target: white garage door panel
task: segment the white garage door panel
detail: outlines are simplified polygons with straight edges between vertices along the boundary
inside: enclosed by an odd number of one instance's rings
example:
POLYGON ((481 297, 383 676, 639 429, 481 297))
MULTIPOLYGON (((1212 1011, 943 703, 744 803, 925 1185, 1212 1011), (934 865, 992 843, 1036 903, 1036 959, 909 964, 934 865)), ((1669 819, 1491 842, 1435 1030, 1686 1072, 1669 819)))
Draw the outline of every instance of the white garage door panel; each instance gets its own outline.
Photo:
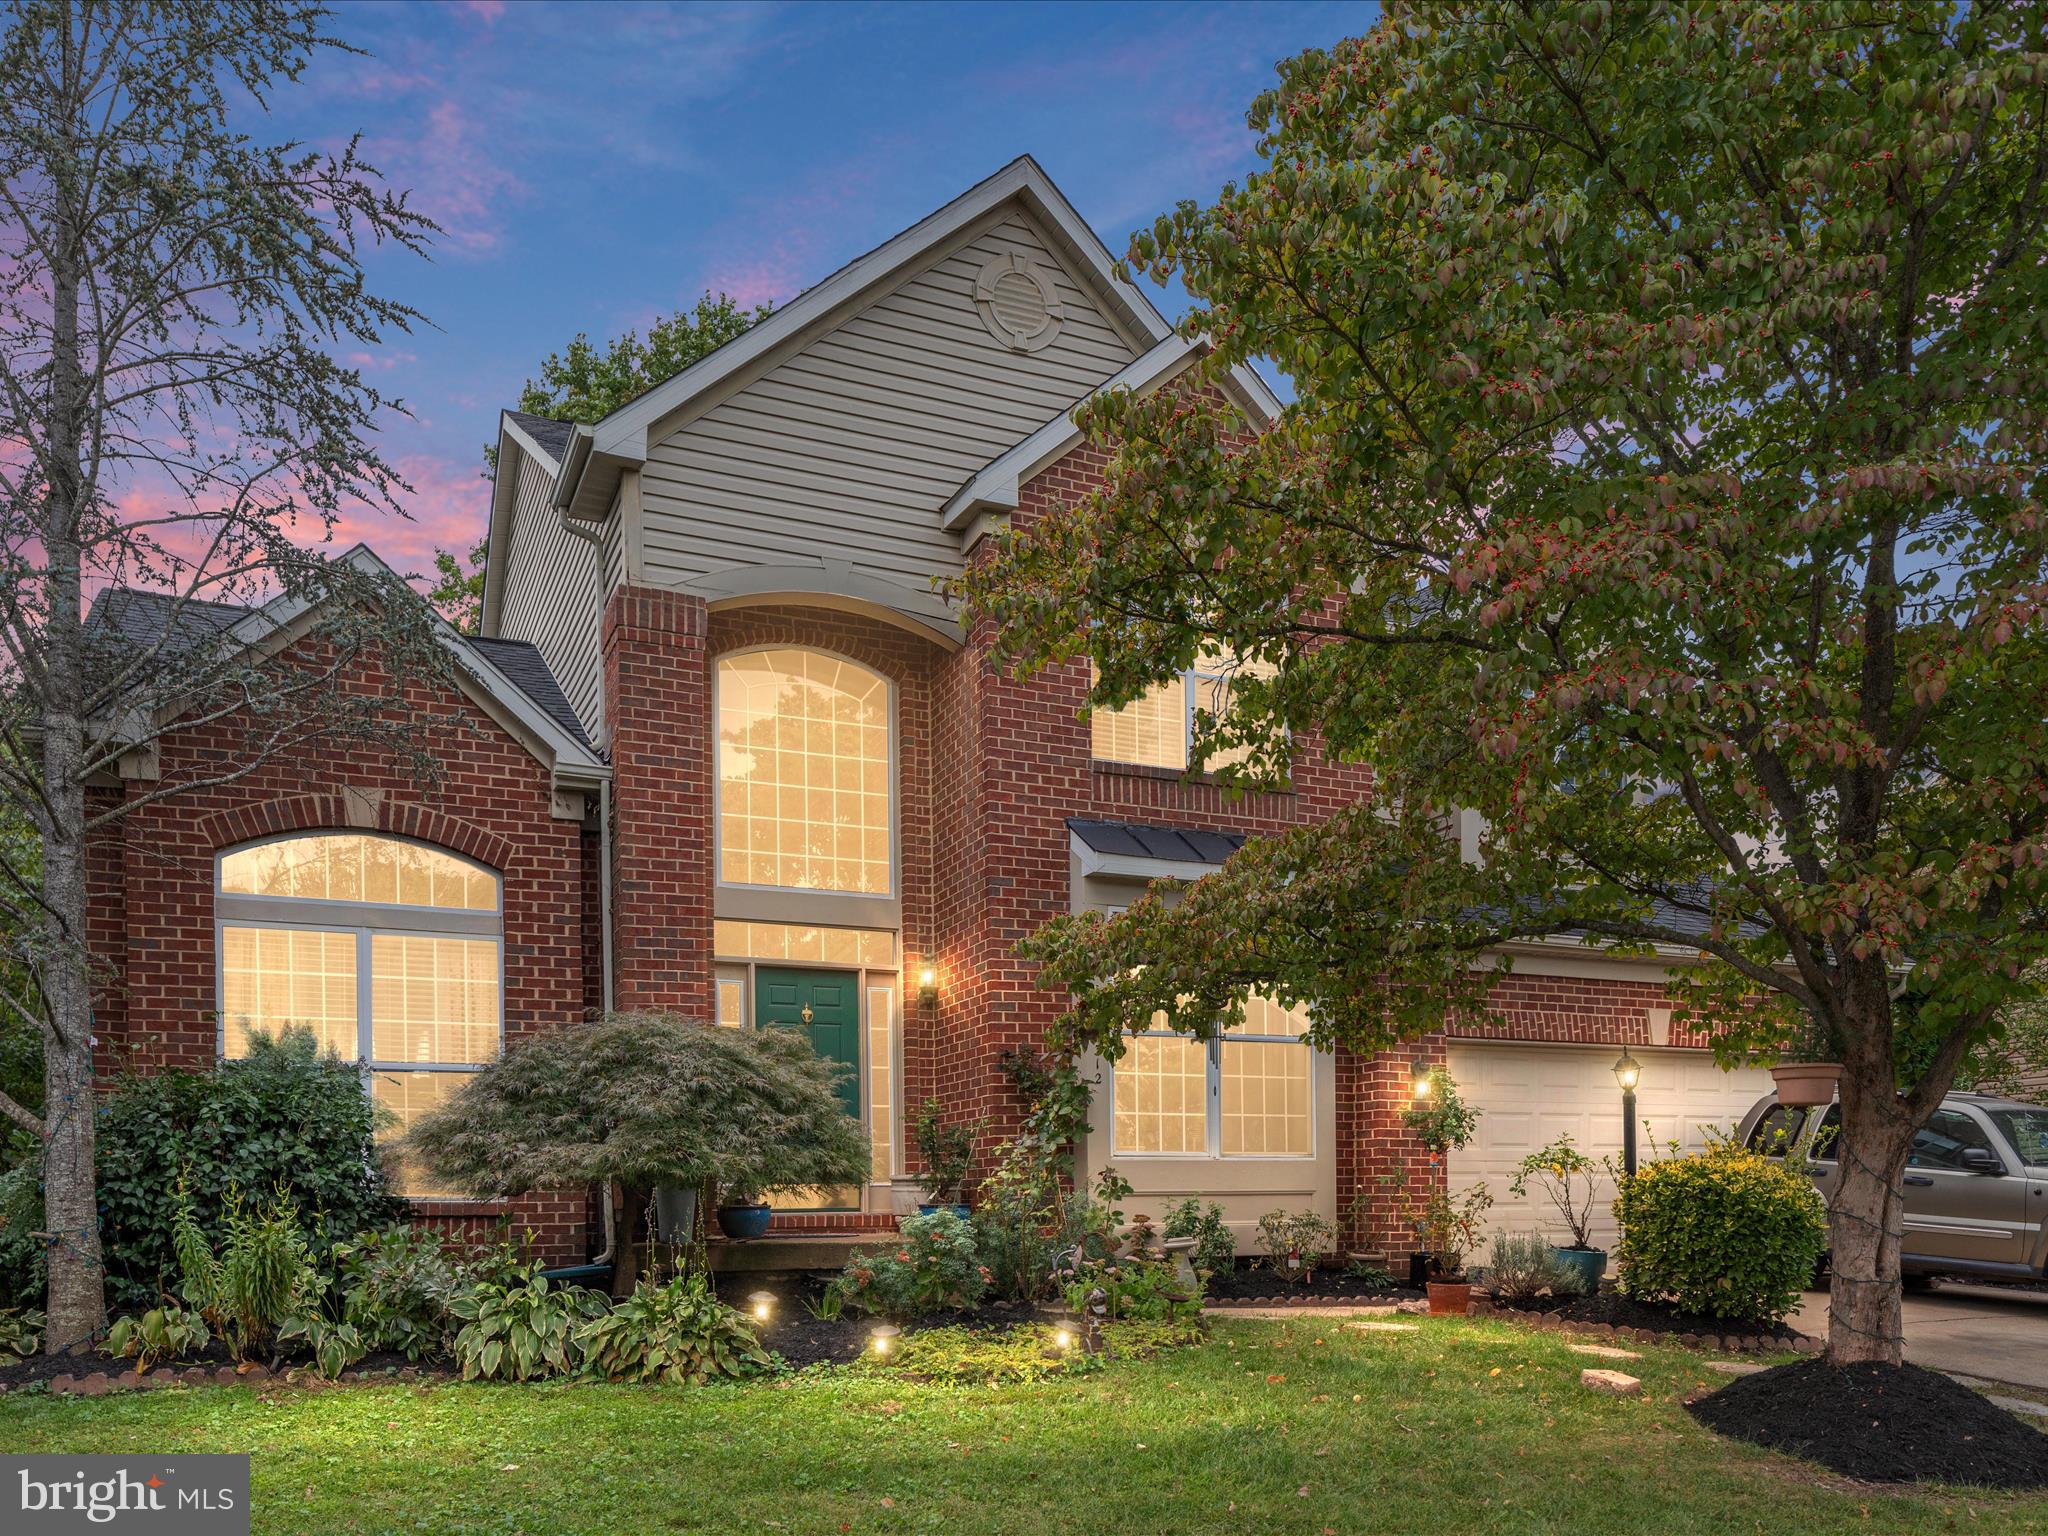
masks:
MULTIPOLYGON (((1449 1184, 1457 1192, 1483 1181, 1497 1202, 1486 1217, 1487 1231, 1537 1232, 1569 1243, 1569 1231, 1549 1201, 1534 1187, 1528 1200, 1516 1200, 1507 1188, 1522 1157, 1567 1133, 1587 1156, 1619 1155, 1622 1136, 1621 1094, 1611 1071, 1618 1049, 1473 1044, 1451 1046, 1447 1066, 1467 1103, 1481 1111, 1472 1144, 1449 1157, 1449 1184)), ((1679 1142, 1686 1152, 1703 1148, 1708 1130, 1730 1131, 1755 1100, 1772 1090, 1769 1072, 1756 1069, 1720 1070, 1707 1052, 1632 1048, 1643 1069, 1638 1095, 1639 1134, 1647 1161, 1650 1143, 1679 1142)), ((1603 1177, 1594 1212, 1594 1242, 1610 1245, 1616 1234, 1609 1207, 1612 1190, 1603 1177)))

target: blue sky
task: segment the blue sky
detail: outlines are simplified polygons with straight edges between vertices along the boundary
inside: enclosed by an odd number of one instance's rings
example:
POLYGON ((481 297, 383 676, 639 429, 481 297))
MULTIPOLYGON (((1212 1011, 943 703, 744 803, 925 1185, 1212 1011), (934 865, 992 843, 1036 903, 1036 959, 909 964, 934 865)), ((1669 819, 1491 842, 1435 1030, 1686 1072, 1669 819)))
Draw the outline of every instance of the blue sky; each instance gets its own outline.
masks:
POLYGON ((332 24, 368 57, 329 56, 274 101, 273 123, 255 132, 333 145, 360 129, 371 159, 446 228, 431 263, 381 256, 371 266, 380 289, 419 307, 435 324, 360 360, 415 413, 388 426, 384 446, 415 486, 413 527, 386 521, 354 528, 401 568, 424 569, 435 544, 466 546, 484 526, 487 493, 475 474, 497 416, 543 357, 582 330, 602 339, 721 288, 747 301, 782 300, 925 214, 1022 152, 1033 154, 1112 248, 1180 198, 1204 198, 1257 163, 1243 113, 1281 58, 1368 28, 1374 8, 1361 4, 598 5, 472 0, 449 4, 340 4, 332 24))

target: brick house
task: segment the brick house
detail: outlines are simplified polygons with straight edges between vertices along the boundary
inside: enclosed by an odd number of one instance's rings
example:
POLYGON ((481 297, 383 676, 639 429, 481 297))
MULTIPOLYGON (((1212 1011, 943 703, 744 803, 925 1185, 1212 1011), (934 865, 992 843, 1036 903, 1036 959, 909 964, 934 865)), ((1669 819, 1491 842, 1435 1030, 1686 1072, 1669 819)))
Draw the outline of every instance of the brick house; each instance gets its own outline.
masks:
MULTIPOLYGON (((856 1230, 888 1224, 918 1200, 912 1118, 927 1098, 1004 1136, 1019 1113, 999 1058, 1038 1041, 1063 1004, 1013 952, 1016 941, 1059 912, 1124 907, 1156 879, 1198 879, 1243 843, 1371 796, 1372 774, 1300 740, 1288 788, 1234 799, 1185 769, 1192 714, 1228 691, 1228 663, 1198 670, 1123 711, 1085 716, 1085 663, 1018 682, 992 665, 990 634, 964 631, 934 585, 981 554, 993 531, 1072 502, 1102 470, 1069 415, 1094 390, 1170 387, 1202 350, 1176 335, 1033 161, 1021 159, 802 294, 770 319, 592 427, 502 413, 481 636, 453 637, 466 685, 445 707, 475 727, 448 742, 448 785, 428 802, 373 760, 297 763, 133 822, 101 863, 100 941, 118 973, 101 1025, 113 1047, 154 1063, 198 1062, 292 1012, 324 1007, 337 1049, 358 1052, 400 1117, 518 1038, 600 1007, 673 1010, 731 1027, 795 1026, 845 1066, 874 1157, 865 1185, 784 1197, 779 1230, 856 1230)), ((1333 1218, 1367 1195, 1351 1239, 1405 1252, 1378 1179, 1414 1149, 1398 1121, 1418 1062, 1446 1062, 1484 1113, 1479 1139, 1446 1172, 1505 1194, 1506 1167, 1561 1130, 1595 1150, 1619 1144, 1620 1105, 1608 1065, 1624 1043, 1646 1062, 1641 1104, 1658 1137, 1697 1142, 1702 1126, 1730 1124, 1769 1085, 1760 1073, 1723 1074, 1673 1016, 1662 969, 1692 956, 1623 959, 1552 943, 1526 946, 1499 992, 1501 1024, 1464 1028, 1374 1060, 1310 1051, 1297 1018, 1266 1004, 1220 1045, 1141 1035, 1113 1070, 1100 1063, 1083 1173, 1112 1160, 1150 1208, 1188 1193, 1221 1200, 1242 1242, 1266 1210, 1312 1207, 1333 1218)), ((599 1242, 590 1193, 522 1201, 513 1216, 543 1230, 551 1258, 580 1258, 599 1242)), ((1254 429, 1280 408, 1258 376, 1241 369, 1220 384, 1254 429)), ((423 1213, 448 1221, 498 1213, 415 1184, 423 1213)), ((1504 1201, 1497 1224, 1540 1226, 1543 1212, 1504 1201)))

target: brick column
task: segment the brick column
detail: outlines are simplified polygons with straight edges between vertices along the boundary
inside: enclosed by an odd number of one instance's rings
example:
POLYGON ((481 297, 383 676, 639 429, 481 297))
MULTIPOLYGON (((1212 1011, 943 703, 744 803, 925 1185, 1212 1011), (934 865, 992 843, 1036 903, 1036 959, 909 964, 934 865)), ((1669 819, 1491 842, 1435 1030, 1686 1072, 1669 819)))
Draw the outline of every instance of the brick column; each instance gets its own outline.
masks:
POLYGON ((612 593, 602 622, 604 717, 609 724, 613 772, 612 921, 615 1006, 621 1010, 664 1010, 709 1020, 715 1012, 712 958, 712 732, 706 606, 700 598, 628 585, 612 593))

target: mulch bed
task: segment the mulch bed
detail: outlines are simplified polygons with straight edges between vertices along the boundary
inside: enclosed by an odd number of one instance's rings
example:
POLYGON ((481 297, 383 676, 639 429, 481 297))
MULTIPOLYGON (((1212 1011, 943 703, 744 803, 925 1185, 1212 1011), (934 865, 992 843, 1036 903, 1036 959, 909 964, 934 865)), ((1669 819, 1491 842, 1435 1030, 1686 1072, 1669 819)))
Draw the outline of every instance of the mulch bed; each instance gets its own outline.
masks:
MULTIPOLYGON (((83 1354, 37 1355, 0 1367, 0 1394, 46 1387, 55 1392, 94 1396, 112 1391, 219 1384, 263 1385, 296 1374, 313 1376, 309 1360, 300 1358, 281 1360, 273 1369, 267 1362, 241 1368, 224 1343, 215 1339, 200 1354, 160 1365, 143 1377, 134 1372, 132 1362, 90 1351, 83 1354)), ((343 1379, 442 1376, 453 1372, 444 1360, 410 1361, 400 1352, 378 1351, 366 1356, 343 1372, 343 1379)))
MULTIPOLYGON (((764 1347, 780 1355, 793 1367, 821 1364, 846 1364, 860 1357, 868 1348, 872 1330, 882 1319, 849 1310, 831 1321, 812 1316, 804 1303, 818 1301, 823 1285, 814 1279, 782 1280, 751 1287, 768 1290, 777 1297, 769 1323, 755 1325, 764 1347)), ((1039 1321, 1039 1311, 1028 1304, 999 1302, 973 1308, 938 1313, 904 1325, 905 1335, 928 1329, 957 1326, 1004 1330, 1039 1321)), ((745 1307, 748 1297, 730 1277, 722 1294, 728 1303, 745 1307)))
POLYGON ((2048 1489, 2048 1435, 1943 1375, 1920 1367, 1869 1363, 1838 1367, 1823 1361, 1803 1361, 1744 1377, 1688 1406, 1698 1420, 1716 1432, 1817 1462, 1839 1475, 1871 1482, 1941 1482, 2004 1489, 2048 1489))
POLYGON ((1205 1299, 1215 1305, 1250 1304, 1257 1305, 1335 1303, 1371 1299, 1398 1301, 1420 1297, 1424 1292, 1400 1285, 1361 1279, 1340 1268, 1319 1269, 1307 1282, 1292 1281, 1285 1271, 1254 1261, 1240 1261, 1234 1269, 1211 1274, 1205 1299))
POLYGON ((1760 1325, 1682 1312, 1664 1304, 1637 1300, 1609 1290, 1597 1294, 1567 1297, 1538 1296, 1512 1304, 1496 1302, 1496 1312, 1531 1318, 1545 1317, 1578 1330, 1607 1329, 1621 1336, 1662 1338, 1734 1350, 1778 1351, 1813 1347, 1808 1337, 1783 1324, 1760 1325))

